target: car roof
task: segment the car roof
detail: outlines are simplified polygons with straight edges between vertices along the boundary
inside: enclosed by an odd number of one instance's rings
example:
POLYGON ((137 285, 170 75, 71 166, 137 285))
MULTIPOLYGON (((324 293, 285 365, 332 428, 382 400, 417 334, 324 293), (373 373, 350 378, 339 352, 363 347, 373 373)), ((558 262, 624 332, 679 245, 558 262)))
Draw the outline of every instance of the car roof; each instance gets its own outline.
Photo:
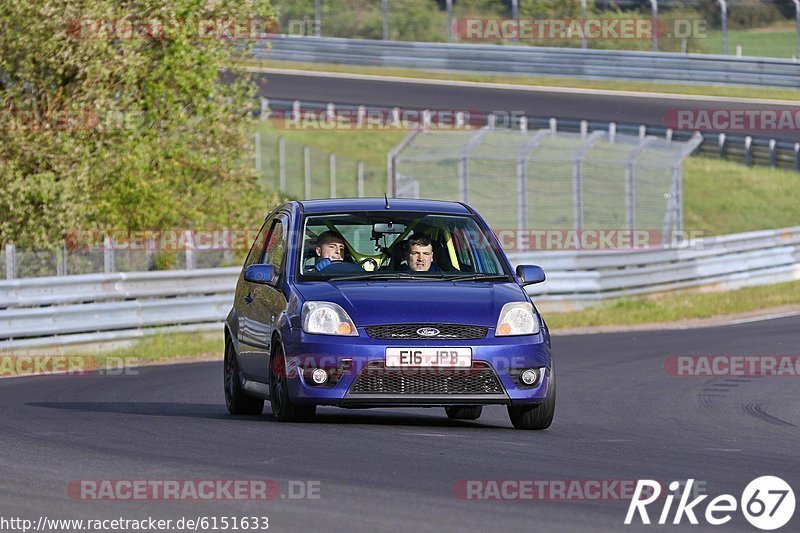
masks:
MULTIPOLYGON (((359 211, 379 211, 386 210, 386 200, 382 197, 377 198, 347 198, 308 200, 298 202, 305 214, 314 214, 359 211)), ((469 214, 473 212, 465 205, 458 202, 401 198, 389 198, 388 202, 391 210, 395 211, 432 213, 441 214, 469 214)))

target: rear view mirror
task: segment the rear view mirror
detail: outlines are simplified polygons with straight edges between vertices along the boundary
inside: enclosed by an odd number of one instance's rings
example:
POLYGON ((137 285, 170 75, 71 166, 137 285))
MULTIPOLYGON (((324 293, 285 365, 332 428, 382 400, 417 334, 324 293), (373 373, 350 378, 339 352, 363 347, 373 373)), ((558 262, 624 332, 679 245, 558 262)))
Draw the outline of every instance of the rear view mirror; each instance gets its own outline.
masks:
POLYGON ((405 224, 398 224, 390 222, 388 223, 374 223, 372 229, 373 235, 390 234, 395 234, 399 235, 405 232, 406 228, 405 224))
POLYGON ((518 265, 516 268, 516 274, 520 279, 522 286, 544 282, 546 278, 544 271, 540 266, 534 265, 518 265))
POLYGON ((256 264, 248 267, 245 271, 244 277, 245 281, 260 284, 269 284, 273 281, 272 278, 274 271, 272 265, 264 264, 256 264))

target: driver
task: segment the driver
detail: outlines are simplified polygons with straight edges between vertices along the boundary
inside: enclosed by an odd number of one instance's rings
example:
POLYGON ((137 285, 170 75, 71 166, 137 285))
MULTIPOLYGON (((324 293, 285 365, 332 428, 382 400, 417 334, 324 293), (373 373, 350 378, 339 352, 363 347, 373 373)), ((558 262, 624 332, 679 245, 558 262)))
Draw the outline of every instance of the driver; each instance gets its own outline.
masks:
POLYGON ((345 252, 345 243, 343 237, 336 231, 329 230, 322 233, 317 237, 317 245, 315 249, 316 259, 315 270, 321 271, 335 262, 343 261, 345 252))
POLYGON ((315 271, 333 275, 338 274, 356 274, 365 272, 362 267, 351 262, 345 261, 345 241, 341 234, 333 230, 329 230, 322 233, 317 237, 315 250, 316 262, 314 267, 309 267, 310 271, 315 271))

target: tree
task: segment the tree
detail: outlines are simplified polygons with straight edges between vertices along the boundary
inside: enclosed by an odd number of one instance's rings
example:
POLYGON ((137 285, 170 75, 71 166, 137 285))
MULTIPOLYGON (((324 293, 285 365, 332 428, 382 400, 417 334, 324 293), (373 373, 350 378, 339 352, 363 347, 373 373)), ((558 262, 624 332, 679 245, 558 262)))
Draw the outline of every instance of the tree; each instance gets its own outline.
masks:
POLYGON ((153 229, 218 225, 249 228, 276 198, 259 193, 249 158, 250 109, 255 90, 242 69, 248 50, 237 37, 256 38, 273 13, 267 0, 234 0, 226 2, 195 0, 38 0, 34 2, 4 2, 0 10, 0 242, 13 241, 23 246, 52 246, 71 230, 96 228, 153 229), (229 69, 237 81, 221 84, 220 68, 229 69))

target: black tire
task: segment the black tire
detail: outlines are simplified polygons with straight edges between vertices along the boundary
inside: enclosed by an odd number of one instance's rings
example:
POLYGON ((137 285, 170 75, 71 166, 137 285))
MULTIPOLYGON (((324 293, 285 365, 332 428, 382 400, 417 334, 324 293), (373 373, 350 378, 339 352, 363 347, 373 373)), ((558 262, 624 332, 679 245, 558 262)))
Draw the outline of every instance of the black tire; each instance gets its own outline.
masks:
POLYGON ((508 413, 512 424, 516 429, 535 430, 543 430, 548 428, 553 421, 556 401, 556 390, 554 372, 551 366, 551 380, 546 398, 543 403, 525 406, 508 406, 508 413))
POLYGON ((292 403, 289 397, 285 360, 282 348, 276 342, 276 347, 273 352, 270 364, 270 402, 273 415, 279 422, 299 422, 311 420, 314 416, 316 411, 316 405, 306 406, 301 406, 292 403))
POLYGON ((482 410, 482 406, 449 406, 444 408, 448 417, 448 418, 456 420, 476 420, 481 416, 482 410))
POLYGON ((262 414, 265 400, 248 396, 244 392, 241 387, 240 375, 237 358, 232 344, 226 335, 224 362, 224 388, 226 405, 229 412, 234 415, 258 415, 262 414))

